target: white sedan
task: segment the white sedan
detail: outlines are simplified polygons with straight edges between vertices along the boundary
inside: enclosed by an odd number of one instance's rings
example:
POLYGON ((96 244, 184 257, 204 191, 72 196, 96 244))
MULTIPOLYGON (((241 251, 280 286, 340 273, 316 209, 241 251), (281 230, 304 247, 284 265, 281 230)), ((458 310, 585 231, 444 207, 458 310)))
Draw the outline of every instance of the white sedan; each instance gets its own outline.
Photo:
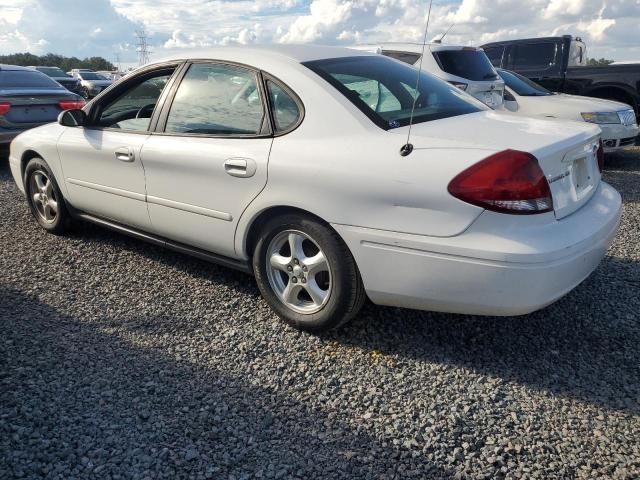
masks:
POLYGON ((48 232, 60 234, 81 218, 164 246, 253 273, 264 298, 281 318, 300 328, 316 331, 334 327, 355 316, 367 297, 378 304, 461 313, 495 315, 525 314, 549 304, 573 289, 597 267, 617 231, 621 206, 620 195, 601 179, 598 161, 602 155, 598 127, 570 122, 560 131, 551 122, 500 114, 440 79, 384 56, 331 47, 285 46, 268 48, 219 48, 181 55, 139 69, 105 91, 83 109, 63 113, 58 122, 23 133, 11 144, 10 166, 18 187, 23 190, 36 221, 48 232), (413 111, 413 125, 407 141, 413 111))
POLYGON ((635 145, 639 131, 634 110, 629 105, 609 100, 581 96, 553 93, 536 83, 519 74, 508 70, 498 69, 499 74, 506 84, 504 108, 510 112, 533 117, 553 118, 566 120, 583 121, 596 124, 601 128, 604 151, 608 153, 635 145))

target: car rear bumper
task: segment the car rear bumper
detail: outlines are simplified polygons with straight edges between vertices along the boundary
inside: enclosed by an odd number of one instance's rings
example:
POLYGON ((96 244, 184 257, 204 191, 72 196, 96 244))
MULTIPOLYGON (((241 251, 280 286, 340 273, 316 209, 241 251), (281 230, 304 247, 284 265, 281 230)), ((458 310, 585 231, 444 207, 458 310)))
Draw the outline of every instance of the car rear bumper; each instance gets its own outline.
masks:
POLYGON ((9 145, 12 140, 18 135, 24 131, 20 129, 4 129, 0 127, 0 145, 9 145))
POLYGON ((514 216, 484 212, 466 232, 455 237, 445 238, 428 237, 341 225, 333 225, 350 248, 358 265, 368 296, 376 304, 454 313, 503 316, 526 314, 552 303, 580 284, 599 264, 615 236, 620 219, 621 196, 610 186, 602 182, 593 198, 576 213, 557 221, 552 214, 534 216, 514 216))
POLYGON ((637 137, 640 132, 639 126, 611 125, 600 124, 602 132, 602 139, 605 153, 610 153, 620 149, 631 147, 635 145, 637 137))

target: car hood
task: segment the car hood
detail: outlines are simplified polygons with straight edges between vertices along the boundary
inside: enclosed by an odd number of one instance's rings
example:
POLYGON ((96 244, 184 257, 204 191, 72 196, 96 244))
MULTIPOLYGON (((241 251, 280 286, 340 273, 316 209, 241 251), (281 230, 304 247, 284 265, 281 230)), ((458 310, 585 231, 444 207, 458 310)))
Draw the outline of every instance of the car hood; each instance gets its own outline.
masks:
POLYGON ((580 113, 585 112, 614 112, 631 108, 630 106, 623 103, 610 100, 564 94, 558 94, 554 95, 533 97, 524 97, 532 101, 538 102, 542 105, 549 105, 548 110, 552 112, 561 109, 567 109, 571 111, 580 113))

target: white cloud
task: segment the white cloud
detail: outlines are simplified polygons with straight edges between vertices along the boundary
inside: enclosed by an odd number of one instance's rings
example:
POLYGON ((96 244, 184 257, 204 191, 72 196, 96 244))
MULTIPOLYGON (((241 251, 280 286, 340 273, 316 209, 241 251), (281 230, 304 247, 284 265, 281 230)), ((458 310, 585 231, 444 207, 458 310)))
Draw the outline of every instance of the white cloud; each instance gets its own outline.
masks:
MULTIPOLYGON (((31 50, 40 54, 47 50, 75 56, 100 55, 110 58, 118 51, 124 61, 136 61, 134 32, 144 24, 155 57, 161 57, 166 50, 216 45, 282 42, 306 42, 344 44, 384 41, 420 41, 424 35, 425 0, 191 0, 187 2, 176 0, 91 0, 91 9, 84 0, 0 0, 0 52, 31 50)), ((636 33, 640 20, 640 0, 434 0, 429 38, 437 38, 452 25, 447 42, 476 45, 500 39, 570 33, 582 36, 587 41, 590 54, 618 59, 640 58, 640 47, 636 33)))

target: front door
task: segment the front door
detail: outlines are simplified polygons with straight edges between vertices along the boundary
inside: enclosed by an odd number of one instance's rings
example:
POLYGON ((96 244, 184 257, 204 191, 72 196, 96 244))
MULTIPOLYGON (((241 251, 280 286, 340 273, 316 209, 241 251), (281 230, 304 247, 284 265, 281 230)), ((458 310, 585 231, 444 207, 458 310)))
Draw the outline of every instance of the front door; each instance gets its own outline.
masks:
POLYGON ((58 147, 70 202, 76 209, 124 224, 148 230, 150 226, 146 203, 145 174, 141 156, 142 147, 149 134, 149 123, 156 103, 174 68, 170 67, 135 77, 124 83, 122 87, 92 106, 87 125, 83 127, 68 127, 59 139, 58 147))
POLYGON ((165 108, 159 130, 146 141, 142 151, 146 174, 148 208, 153 231, 164 237, 223 255, 234 256, 234 238, 236 225, 242 212, 267 184, 267 166, 272 140, 266 108, 258 73, 245 67, 220 63, 192 63, 185 74, 169 107, 165 108))

